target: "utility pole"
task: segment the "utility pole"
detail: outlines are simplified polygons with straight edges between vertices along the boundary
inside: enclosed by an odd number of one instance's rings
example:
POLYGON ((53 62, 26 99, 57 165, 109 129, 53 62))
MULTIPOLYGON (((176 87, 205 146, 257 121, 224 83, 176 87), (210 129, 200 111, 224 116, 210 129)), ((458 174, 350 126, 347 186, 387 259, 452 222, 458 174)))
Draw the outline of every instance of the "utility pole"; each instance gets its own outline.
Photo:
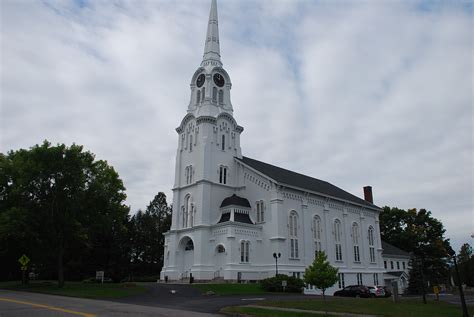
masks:
POLYGON ((458 281, 458 285, 460 294, 461 301, 463 314, 463 317, 469 317, 469 315, 466 304, 463 290, 462 286, 462 282, 459 274, 456 257, 455 251, 450 247, 448 250, 449 255, 453 258, 456 275, 458 281))

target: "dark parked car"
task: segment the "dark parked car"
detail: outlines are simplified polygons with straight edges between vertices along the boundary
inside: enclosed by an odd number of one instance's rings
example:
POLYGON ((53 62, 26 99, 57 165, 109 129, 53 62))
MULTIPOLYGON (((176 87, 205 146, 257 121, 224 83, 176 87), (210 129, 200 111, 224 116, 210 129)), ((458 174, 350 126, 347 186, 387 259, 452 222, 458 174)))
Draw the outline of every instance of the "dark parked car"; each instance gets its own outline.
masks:
POLYGON ((390 297, 392 294, 391 290, 386 286, 379 286, 377 287, 381 287, 383 288, 385 292, 385 296, 383 297, 390 297))
POLYGON ((368 298, 371 294, 369 289, 365 286, 361 285, 350 285, 341 290, 336 291, 333 296, 353 297, 364 297, 368 298))

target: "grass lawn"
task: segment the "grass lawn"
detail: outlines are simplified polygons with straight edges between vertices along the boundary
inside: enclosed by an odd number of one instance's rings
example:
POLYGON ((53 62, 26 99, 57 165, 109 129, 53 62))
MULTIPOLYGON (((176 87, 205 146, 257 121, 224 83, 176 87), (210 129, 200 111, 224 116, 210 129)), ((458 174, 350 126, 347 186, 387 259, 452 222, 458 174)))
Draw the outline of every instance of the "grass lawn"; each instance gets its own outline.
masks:
POLYGON ((24 291, 58 295, 75 297, 101 299, 126 297, 127 296, 144 293, 148 290, 143 286, 132 283, 123 283, 117 284, 113 283, 99 284, 91 284, 79 282, 65 282, 64 288, 57 288, 57 281, 30 281, 28 285, 21 285, 21 282, 16 281, 12 282, 0 282, 0 288, 5 289, 24 291))
MULTIPOLYGON (((332 312, 363 313, 378 315, 382 315, 388 317, 462 317, 462 312, 460 306, 442 302, 429 301, 426 305, 419 299, 403 299, 400 303, 395 303, 390 299, 369 299, 335 298, 328 298, 326 302, 327 310, 332 312)), ((324 311, 325 307, 322 299, 316 299, 314 300, 288 301, 268 301, 259 303, 258 305, 289 308, 294 308, 308 310, 324 311)), ((471 312, 474 308, 472 306, 468 308, 471 312)), ((273 312, 267 316, 274 316, 273 312)))
POLYGON ((267 293, 262 289, 260 288, 260 284, 256 283, 252 283, 248 284, 193 284, 194 287, 198 289, 203 293, 211 291, 218 295, 248 295, 255 294, 253 295, 263 294, 267 293))

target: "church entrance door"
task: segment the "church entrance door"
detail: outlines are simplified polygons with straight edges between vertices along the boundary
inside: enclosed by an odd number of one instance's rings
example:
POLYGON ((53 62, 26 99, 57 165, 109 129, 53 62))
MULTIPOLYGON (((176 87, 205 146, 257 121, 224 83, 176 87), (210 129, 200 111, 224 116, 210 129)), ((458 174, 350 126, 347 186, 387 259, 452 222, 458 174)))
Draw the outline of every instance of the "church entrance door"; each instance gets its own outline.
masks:
POLYGON ((190 276, 192 266, 194 263, 194 244, 191 238, 187 237, 186 237, 181 240, 180 247, 180 256, 180 268, 181 278, 189 278, 190 276))

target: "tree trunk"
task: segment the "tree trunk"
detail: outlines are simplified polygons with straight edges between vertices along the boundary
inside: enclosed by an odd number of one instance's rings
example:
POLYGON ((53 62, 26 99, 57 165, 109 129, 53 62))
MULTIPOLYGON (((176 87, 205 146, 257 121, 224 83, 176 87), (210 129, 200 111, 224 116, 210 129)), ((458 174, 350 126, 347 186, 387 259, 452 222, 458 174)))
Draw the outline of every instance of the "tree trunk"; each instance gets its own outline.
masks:
POLYGON ((64 253, 64 249, 61 245, 58 250, 58 258, 57 256, 58 264, 57 262, 58 268, 58 287, 61 288, 64 286, 64 268, 63 263, 64 253))

